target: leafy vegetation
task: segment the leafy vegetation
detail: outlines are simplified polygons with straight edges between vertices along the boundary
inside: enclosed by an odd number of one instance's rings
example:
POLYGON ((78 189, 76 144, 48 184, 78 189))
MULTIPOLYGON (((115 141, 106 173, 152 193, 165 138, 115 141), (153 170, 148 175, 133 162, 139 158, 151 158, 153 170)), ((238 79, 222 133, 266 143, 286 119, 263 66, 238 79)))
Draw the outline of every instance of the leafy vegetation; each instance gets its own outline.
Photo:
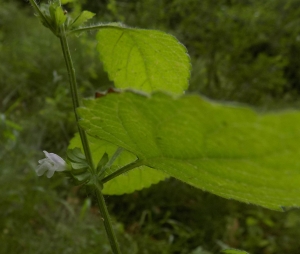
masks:
MULTIPOLYGON (((72 119, 70 96, 66 86, 67 78, 59 51, 59 44, 23 10, 17 8, 12 2, 6 3, 2 0, 0 36, 1 66, 1 142, 5 145, 1 153, 1 208, 1 242, 7 244, 0 250, 4 253, 18 253, 26 249, 28 253, 35 253, 43 247, 44 253, 52 247, 63 253, 95 252, 102 234, 94 215, 82 216, 82 223, 73 224, 74 220, 90 209, 85 194, 76 192, 74 197, 65 191, 71 187, 58 177, 51 181, 37 180, 33 171, 41 155, 39 151, 45 149, 63 154, 75 130, 72 119), (78 238, 85 242, 74 242, 73 232, 78 233, 78 238), (41 235, 45 242, 40 243, 41 235), (73 248, 65 249, 66 245, 73 248)), ((222 100, 235 100, 273 108, 275 103, 289 103, 297 98, 297 47, 297 1, 275 2, 262 4, 258 0, 240 4, 233 1, 203 1, 202 6, 193 1, 161 1, 158 5, 149 0, 142 3, 132 1, 124 3, 111 1, 106 5, 100 2, 90 3, 91 7, 98 8, 97 4, 102 4, 105 20, 123 19, 128 25, 173 31, 188 48, 194 63, 191 89, 222 100), (261 49, 259 39, 266 43, 266 51, 273 49, 272 54, 261 49), (251 24, 254 10, 264 14, 257 16, 251 24), (279 24, 270 32, 276 18, 279 24), (224 13, 228 14, 233 19, 225 19, 224 13)), ((108 198, 112 210, 132 238, 126 238, 135 249, 128 253, 208 253, 205 249, 215 253, 227 245, 254 253, 297 253, 299 246, 299 211, 292 210, 284 214, 225 200, 183 185, 173 180, 168 180, 145 190, 129 195, 108 198)), ((79 82, 83 93, 91 97, 96 89, 105 89, 110 83, 98 62, 94 42, 88 34, 71 41, 76 71, 80 69, 79 82)))

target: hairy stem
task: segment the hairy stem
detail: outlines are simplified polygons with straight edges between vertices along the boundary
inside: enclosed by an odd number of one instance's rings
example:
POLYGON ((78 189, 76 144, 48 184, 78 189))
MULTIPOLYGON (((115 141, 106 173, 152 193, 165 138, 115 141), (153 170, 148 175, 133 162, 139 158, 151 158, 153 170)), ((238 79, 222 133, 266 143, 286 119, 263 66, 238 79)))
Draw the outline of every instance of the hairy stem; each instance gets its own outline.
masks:
POLYGON ((75 68, 74 68, 66 36, 65 31, 63 26, 62 25, 61 31, 60 40, 64 57, 68 73, 72 98, 73 104, 73 109, 74 111, 77 124, 84 151, 88 163, 93 171, 93 173, 95 173, 95 169, 92 158, 87 136, 84 130, 78 125, 79 117, 76 110, 80 105, 80 101, 77 88, 77 84, 75 72, 75 68))
POLYGON ((112 226, 106 204, 100 188, 98 187, 97 187, 95 192, 96 195, 99 208, 102 218, 110 243, 112 250, 114 254, 121 254, 117 240, 113 229, 112 226))

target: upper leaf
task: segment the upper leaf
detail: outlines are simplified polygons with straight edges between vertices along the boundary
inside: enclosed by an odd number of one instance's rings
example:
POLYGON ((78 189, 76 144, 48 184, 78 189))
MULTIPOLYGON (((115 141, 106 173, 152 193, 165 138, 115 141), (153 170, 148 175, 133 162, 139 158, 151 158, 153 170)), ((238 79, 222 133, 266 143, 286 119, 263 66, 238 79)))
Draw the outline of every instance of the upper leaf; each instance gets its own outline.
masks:
POLYGON ((112 23, 113 24, 104 25, 97 34, 98 46, 97 48, 99 52, 105 68, 108 73, 111 80, 113 80, 117 88, 131 88, 147 92, 151 92, 157 90, 163 90, 178 94, 182 94, 187 88, 190 75, 190 60, 185 47, 177 41, 175 37, 160 31, 131 28, 112 23))
POLYGON ((56 29, 63 24, 66 20, 66 16, 63 11, 59 3, 55 4, 54 3, 50 5, 49 4, 49 9, 50 15, 55 24, 56 29))
POLYGON ((70 29, 78 27, 85 23, 87 21, 95 16, 95 13, 93 13, 88 11, 84 11, 80 13, 77 18, 75 18, 73 22, 69 25, 70 29))
POLYGON ((135 154, 146 166, 160 170, 191 185, 227 198, 231 198, 264 206, 273 209, 292 206, 300 206, 300 148, 299 144, 300 136, 300 112, 291 112, 260 115, 249 109, 231 106, 218 105, 204 100, 198 96, 186 96, 176 99, 162 93, 155 93, 150 97, 130 92, 126 92, 118 94, 109 94, 100 99, 85 101, 85 108, 80 108, 79 112, 82 118, 81 124, 91 136, 100 138, 135 154))

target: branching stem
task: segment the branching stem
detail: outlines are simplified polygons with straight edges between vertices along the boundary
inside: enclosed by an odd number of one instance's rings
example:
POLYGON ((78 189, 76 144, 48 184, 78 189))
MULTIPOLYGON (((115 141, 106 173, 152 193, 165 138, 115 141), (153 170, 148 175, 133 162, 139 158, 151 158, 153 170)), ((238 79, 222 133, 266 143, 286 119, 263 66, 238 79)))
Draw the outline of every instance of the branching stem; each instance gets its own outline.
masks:
POLYGON ((104 183, 109 181, 118 176, 129 171, 130 170, 140 166, 144 165, 144 162, 140 160, 137 160, 121 168, 113 173, 102 179, 102 183, 104 184, 104 183))
POLYGON ((98 174, 98 175, 102 175, 107 169, 111 167, 114 162, 122 152, 125 149, 118 147, 117 149, 106 165, 104 166, 98 174))

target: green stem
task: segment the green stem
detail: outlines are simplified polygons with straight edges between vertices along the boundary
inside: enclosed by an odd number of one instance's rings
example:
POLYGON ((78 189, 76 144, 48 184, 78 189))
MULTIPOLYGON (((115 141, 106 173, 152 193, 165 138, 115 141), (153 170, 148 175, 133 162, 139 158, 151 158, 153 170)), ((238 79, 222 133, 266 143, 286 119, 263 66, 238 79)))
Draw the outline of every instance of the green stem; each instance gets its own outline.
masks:
POLYGON ((109 181, 118 176, 129 171, 130 170, 140 166, 144 165, 144 162, 140 160, 137 160, 123 167, 111 174, 104 178, 103 178, 101 182, 104 184, 105 182, 109 181))
POLYGON ((78 123, 79 121, 79 117, 77 113, 77 109, 80 105, 80 102, 78 93, 77 88, 77 84, 75 72, 75 68, 74 68, 70 52, 66 36, 64 27, 62 25, 61 31, 60 40, 64 57, 68 73, 69 78, 71 95, 72 95, 73 107, 77 124, 85 155, 87 159, 88 164, 90 165, 93 171, 92 173, 95 173, 95 169, 92 158, 87 136, 84 130, 80 127, 78 123))
MULTIPOLYGON (((76 119, 77 124, 78 124, 79 118, 76 109, 80 106, 80 102, 77 90, 77 85, 74 66, 73 65, 69 48, 66 36, 64 27, 62 27, 61 30, 60 40, 68 72, 70 84, 71 93, 73 102, 73 107, 76 119)), ((102 217, 103 217, 105 229, 110 242, 111 247, 114 254, 121 254, 118 245, 116 237, 112 228, 111 222, 110 220, 108 211, 101 191, 98 186, 96 189, 96 194, 100 212, 102 217)), ((78 125, 79 132, 82 143, 87 161, 93 170, 92 174, 96 175, 96 171, 94 166, 88 141, 87 136, 84 130, 78 125)), ((98 181, 98 179, 95 180, 98 181)))
POLYGON ((107 163, 101 170, 98 174, 98 175, 102 175, 107 169, 111 167, 114 162, 122 152, 124 149, 119 147, 118 148, 110 159, 107 163))
POLYGON ((119 146, 111 158, 105 166, 104 168, 106 169, 111 167, 115 160, 117 159, 124 149, 120 147, 119 146))
POLYGON ((101 191, 99 187, 97 187, 95 193, 96 191, 96 195, 99 208, 103 221, 110 243, 112 250, 114 254, 121 254, 117 240, 110 220, 109 213, 106 206, 104 198, 101 191))

